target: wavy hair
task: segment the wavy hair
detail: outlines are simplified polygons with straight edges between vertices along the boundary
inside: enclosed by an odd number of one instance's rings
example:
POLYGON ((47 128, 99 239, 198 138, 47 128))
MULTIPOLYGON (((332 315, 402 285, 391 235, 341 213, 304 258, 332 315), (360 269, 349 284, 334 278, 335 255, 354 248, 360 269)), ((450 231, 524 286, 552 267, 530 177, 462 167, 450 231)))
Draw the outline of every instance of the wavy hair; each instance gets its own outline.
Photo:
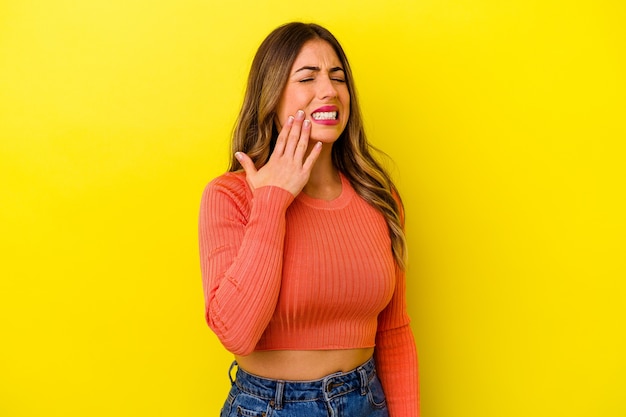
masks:
POLYGON ((316 24, 293 22, 279 27, 269 34, 261 44, 253 60, 244 97, 244 101, 233 132, 231 159, 229 171, 234 172, 243 168, 234 156, 235 151, 243 151, 250 157, 258 169, 268 161, 275 144, 278 134, 275 124, 276 111, 294 61, 305 43, 311 40, 321 39, 329 44, 335 51, 345 71, 346 83, 350 96, 350 113, 346 128, 334 144, 332 150, 332 161, 336 168, 345 175, 357 193, 384 216, 389 230, 393 256, 398 266, 404 270, 406 263, 406 243, 404 229, 403 205, 398 192, 388 173, 374 157, 372 151, 384 154, 368 143, 364 129, 363 122, 351 70, 346 55, 336 38, 326 29, 316 24))

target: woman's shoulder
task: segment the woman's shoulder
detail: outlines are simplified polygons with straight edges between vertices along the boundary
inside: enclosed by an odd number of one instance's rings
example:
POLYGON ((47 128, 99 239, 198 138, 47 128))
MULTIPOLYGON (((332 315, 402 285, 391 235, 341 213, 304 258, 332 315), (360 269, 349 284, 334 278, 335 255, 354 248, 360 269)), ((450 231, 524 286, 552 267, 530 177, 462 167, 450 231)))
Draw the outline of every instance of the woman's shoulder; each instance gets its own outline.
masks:
POLYGON ((205 188, 203 195, 205 199, 211 196, 220 195, 239 200, 251 197, 250 190, 245 178, 245 174, 242 170, 241 172, 227 172, 215 178, 209 182, 205 188))
POLYGON ((238 188, 247 187, 245 176, 245 172, 241 171, 236 172, 228 172, 224 173, 213 179, 207 184, 207 188, 218 188, 222 187, 233 188, 238 188))

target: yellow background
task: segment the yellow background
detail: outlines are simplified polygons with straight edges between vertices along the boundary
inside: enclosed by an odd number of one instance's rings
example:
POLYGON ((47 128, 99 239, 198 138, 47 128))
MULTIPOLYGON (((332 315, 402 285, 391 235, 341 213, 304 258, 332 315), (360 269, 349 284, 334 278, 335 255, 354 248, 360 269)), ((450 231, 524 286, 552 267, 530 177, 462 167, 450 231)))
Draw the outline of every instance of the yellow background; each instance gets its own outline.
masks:
POLYGON ((623 1, 456 0, 315 2, 91 0, 5 0, 0 2, 0 416, 216 416, 229 386, 226 371, 231 359, 204 323, 196 234, 199 197, 206 182, 226 169, 229 135, 239 107, 251 58, 262 38, 277 25, 293 20, 316 21, 328 27, 342 41, 353 66, 371 141, 391 154, 393 171, 406 203, 410 250, 409 291, 410 311, 420 354, 424 417, 626 416, 625 152, 626 126, 626 7, 623 1))

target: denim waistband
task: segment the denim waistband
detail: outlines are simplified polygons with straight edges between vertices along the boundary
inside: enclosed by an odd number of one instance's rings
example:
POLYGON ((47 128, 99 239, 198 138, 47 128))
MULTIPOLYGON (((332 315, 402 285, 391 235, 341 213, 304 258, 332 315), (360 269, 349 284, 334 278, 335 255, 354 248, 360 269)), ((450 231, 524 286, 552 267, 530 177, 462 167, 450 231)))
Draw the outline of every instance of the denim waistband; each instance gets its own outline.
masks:
POLYGON ((367 392, 369 382, 376 374, 374 359, 372 358, 352 371, 334 373, 320 379, 308 381, 293 381, 269 379, 250 374, 240 368, 237 370, 235 383, 240 390, 249 394, 275 403, 278 409, 286 402, 310 401, 319 399, 328 401, 334 398, 359 389, 364 396, 367 392))

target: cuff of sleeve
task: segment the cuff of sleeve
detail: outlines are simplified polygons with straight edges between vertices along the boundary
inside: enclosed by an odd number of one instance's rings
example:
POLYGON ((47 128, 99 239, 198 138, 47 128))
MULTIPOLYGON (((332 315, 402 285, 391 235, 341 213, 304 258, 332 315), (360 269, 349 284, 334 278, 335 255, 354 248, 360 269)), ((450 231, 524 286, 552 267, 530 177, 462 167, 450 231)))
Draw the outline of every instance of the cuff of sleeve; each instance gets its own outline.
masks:
POLYGON ((253 192, 253 200, 255 205, 261 205, 264 209, 275 210, 285 209, 291 204, 295 198, 290 192, 282 188, 275 186, 265 186, 257 189, 253 192))

